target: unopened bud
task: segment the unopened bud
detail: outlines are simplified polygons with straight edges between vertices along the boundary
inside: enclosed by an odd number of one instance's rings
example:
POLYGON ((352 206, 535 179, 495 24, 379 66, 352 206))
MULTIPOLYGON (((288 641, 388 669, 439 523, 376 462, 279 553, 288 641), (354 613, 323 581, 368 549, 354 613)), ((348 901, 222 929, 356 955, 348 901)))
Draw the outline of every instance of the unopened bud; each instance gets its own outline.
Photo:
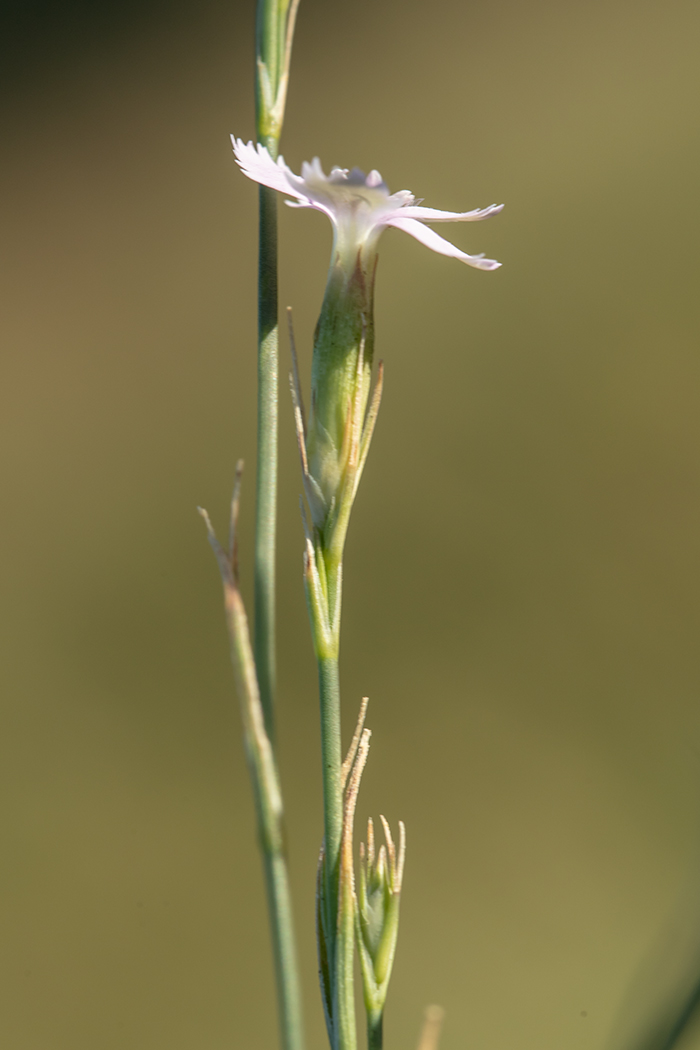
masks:
POLYGON ((387 821, 381 816, 386 844, 375 850, 373 820, 368 821, 367 844, 360 844, 360 856, 356 931, 363 979, 365 1003, 370 1026, 380 1024, 392 968, 398 934, 399 908, 405 856, 405 828, 403 822, 399 822, 400 835, 398 849, 394 843, 387 821))

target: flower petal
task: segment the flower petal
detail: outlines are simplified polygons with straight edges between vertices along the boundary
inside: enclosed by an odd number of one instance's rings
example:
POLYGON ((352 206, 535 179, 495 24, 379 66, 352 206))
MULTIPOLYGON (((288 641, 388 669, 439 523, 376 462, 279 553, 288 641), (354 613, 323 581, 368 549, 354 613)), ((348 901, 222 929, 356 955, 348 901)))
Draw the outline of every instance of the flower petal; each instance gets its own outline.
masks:
POLYGON ((405 211, 386 220, 386 225, 402 230, 410 235, 431 249, 441 254, 458 259, 473 267, 485 270, 493 270, 503 265, 495 260, 487 259, 482 255, 472 256, 462 251, 432 230, 413 218, 404 218, 405 211))
MULTIPOLYGON (((501 211, 504 205, 495 205, 462 213, 446 211, 416 205, 414 196, 407 190, 390 195, 387 187, 378 171, 373 170, 367 175, 358 168, 349 169, 333 168, 329 176, 325 174, 318 158, 302 165, 301 176, 296 176, 280 156, 276 162, 264 146, 232 137, 235 158, 244 174, 254 181, 283 193, 293 199, 285 201, 289 206, 316 209, 325 213, 334 225, 337 237, 347 249, 353 245, 369 252, 376 250, 376 240, 383 228, 394 225, 438 253, 455 258, 479 269, 490 270, 498 268, 501 264, 482 255, 470 256, 425 226, 423 222, 478 221, 501 211)), ((355 260, 355 247, 350 253, 355 260)))
POLYGON ((259 145, 255 146, 252 142, 245 143, 240 139, 236 139, 231 136, 236 161, 244 174, 252 180, 261 184, 299 199, 303 199, 304 195, 294 186, 290 179, 295 177, 281 156, 275 163, 265 146, 259 145))
POLYGON ((481 220, 501 212, 504 206, 495 204, 483 209, 476 209, 463 213, 457 213, 419 206, 411 206, 403 208, 401 212, 402 217, 420 220, 426 222, 471 221, 481 220))

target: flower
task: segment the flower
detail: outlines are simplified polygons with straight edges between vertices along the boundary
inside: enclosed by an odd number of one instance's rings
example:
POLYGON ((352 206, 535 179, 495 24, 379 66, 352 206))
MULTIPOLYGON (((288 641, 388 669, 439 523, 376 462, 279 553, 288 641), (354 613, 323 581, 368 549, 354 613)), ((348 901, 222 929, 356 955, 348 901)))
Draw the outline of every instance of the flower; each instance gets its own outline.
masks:
POLYGON ((254 181, 288 195, 293 199, 285 202, 292 207, 311 208, 324 212, 332 222, 334 229, 334 252, 350 270, 355 266, 359 249, 362 257, 363 268, 367 271, 376 251, 376 244, 383 229, 393 227, 404 231, 434 251, 483 270, 496 270, 501 264, 495 260, 465 253, 423 223, 482 220, 501 211, 504 205, 492 205, 487 208, 458 213, 420 206, 411 192, 403 190, 391 195, 378 170, 366 174, 358 168, 346 169, 334 167, 327 177, 317 157, 311 163, 303 162, 301 176, 295 175, 280 156, 275 162, 265 147, 232 137, 235 158, 244 174, 254 181))
POLYGON ((501 263, 478 255, 467 255, 424 223, 480 220, 501 211, 503 204, 458 213, 423 207, 408 190, 391 194, 378 171, 334 168, 326 176, 318 159, 303 164, 300 177, 290 170, 281 156, 275 161, 265 147, 232 137, 235 159, 248 178, 287 195, 289 206, 320 210, 330 218, 334 232, 332 257, 322 307, 314 335, 311 375, 311 401, 307 425, 296 368, 293 394, 304 485, 313 531, 307 541, 318 548, 317 563, 324 562, 323 578, 307 580, 311 602, 327 603, 326 625, 337 625, 343 548, 350 512, 365 462, 381 396, 382 372, 370 402, 374 340, 373 304, 378 239, 387 226, 402 230, 433 250, 484 270, 497 269, 501 263))

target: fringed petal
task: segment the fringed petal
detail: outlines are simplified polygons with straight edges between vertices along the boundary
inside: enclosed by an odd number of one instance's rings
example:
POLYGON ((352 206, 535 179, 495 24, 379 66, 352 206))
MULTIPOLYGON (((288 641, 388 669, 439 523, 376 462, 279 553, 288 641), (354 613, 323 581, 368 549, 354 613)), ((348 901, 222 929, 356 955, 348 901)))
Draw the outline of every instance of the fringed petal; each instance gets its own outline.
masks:
POLYGON ((502 265, 498 261, 485 258, 481 255, 473 256, 463 252, 438 234, 415 219, 403 217, 403 213, 387 219, 387 225, 404 231, 432 250, 446 256, 456 258, 469 265, 482 270, 494 270, 502 265))
POLYGON ((475 209, 468 212, 458 213, 419 206, 409 206, 401 209, 401 217, 420 220, 426 222, 478 221, 501 212, 504 206, 494 204, 484 209, 475 209))
POLYGON ((242 139, 236 139, 231 136, 236 161, 244 174, 252 180, 273 189, 297 198, 302 199, 305 195, 299 191, 289 179, 294 177, 281 156, 275 163, 266 147, 259 144, 255 146, 252 142, 244 143, 242 139))

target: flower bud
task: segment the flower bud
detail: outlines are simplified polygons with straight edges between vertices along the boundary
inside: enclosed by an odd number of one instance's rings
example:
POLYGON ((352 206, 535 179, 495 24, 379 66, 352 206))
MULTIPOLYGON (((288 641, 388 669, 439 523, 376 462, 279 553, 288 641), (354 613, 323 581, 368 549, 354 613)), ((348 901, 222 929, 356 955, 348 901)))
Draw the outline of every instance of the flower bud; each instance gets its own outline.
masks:
POLYGON ((374 831, 372 820, 368 820, 367 845, 360 844, 360 854, 356 937, 358 944, 363 981, 365 1002, 370 1028, 381 1027, 381 1020, 392 968, 398 932, 400 898, 405 856, 405 828, 403 822, 399 822, 400 834, 398 852, 393 841, 387 821, 381 816, 386 842, 375 854, 374 831))

